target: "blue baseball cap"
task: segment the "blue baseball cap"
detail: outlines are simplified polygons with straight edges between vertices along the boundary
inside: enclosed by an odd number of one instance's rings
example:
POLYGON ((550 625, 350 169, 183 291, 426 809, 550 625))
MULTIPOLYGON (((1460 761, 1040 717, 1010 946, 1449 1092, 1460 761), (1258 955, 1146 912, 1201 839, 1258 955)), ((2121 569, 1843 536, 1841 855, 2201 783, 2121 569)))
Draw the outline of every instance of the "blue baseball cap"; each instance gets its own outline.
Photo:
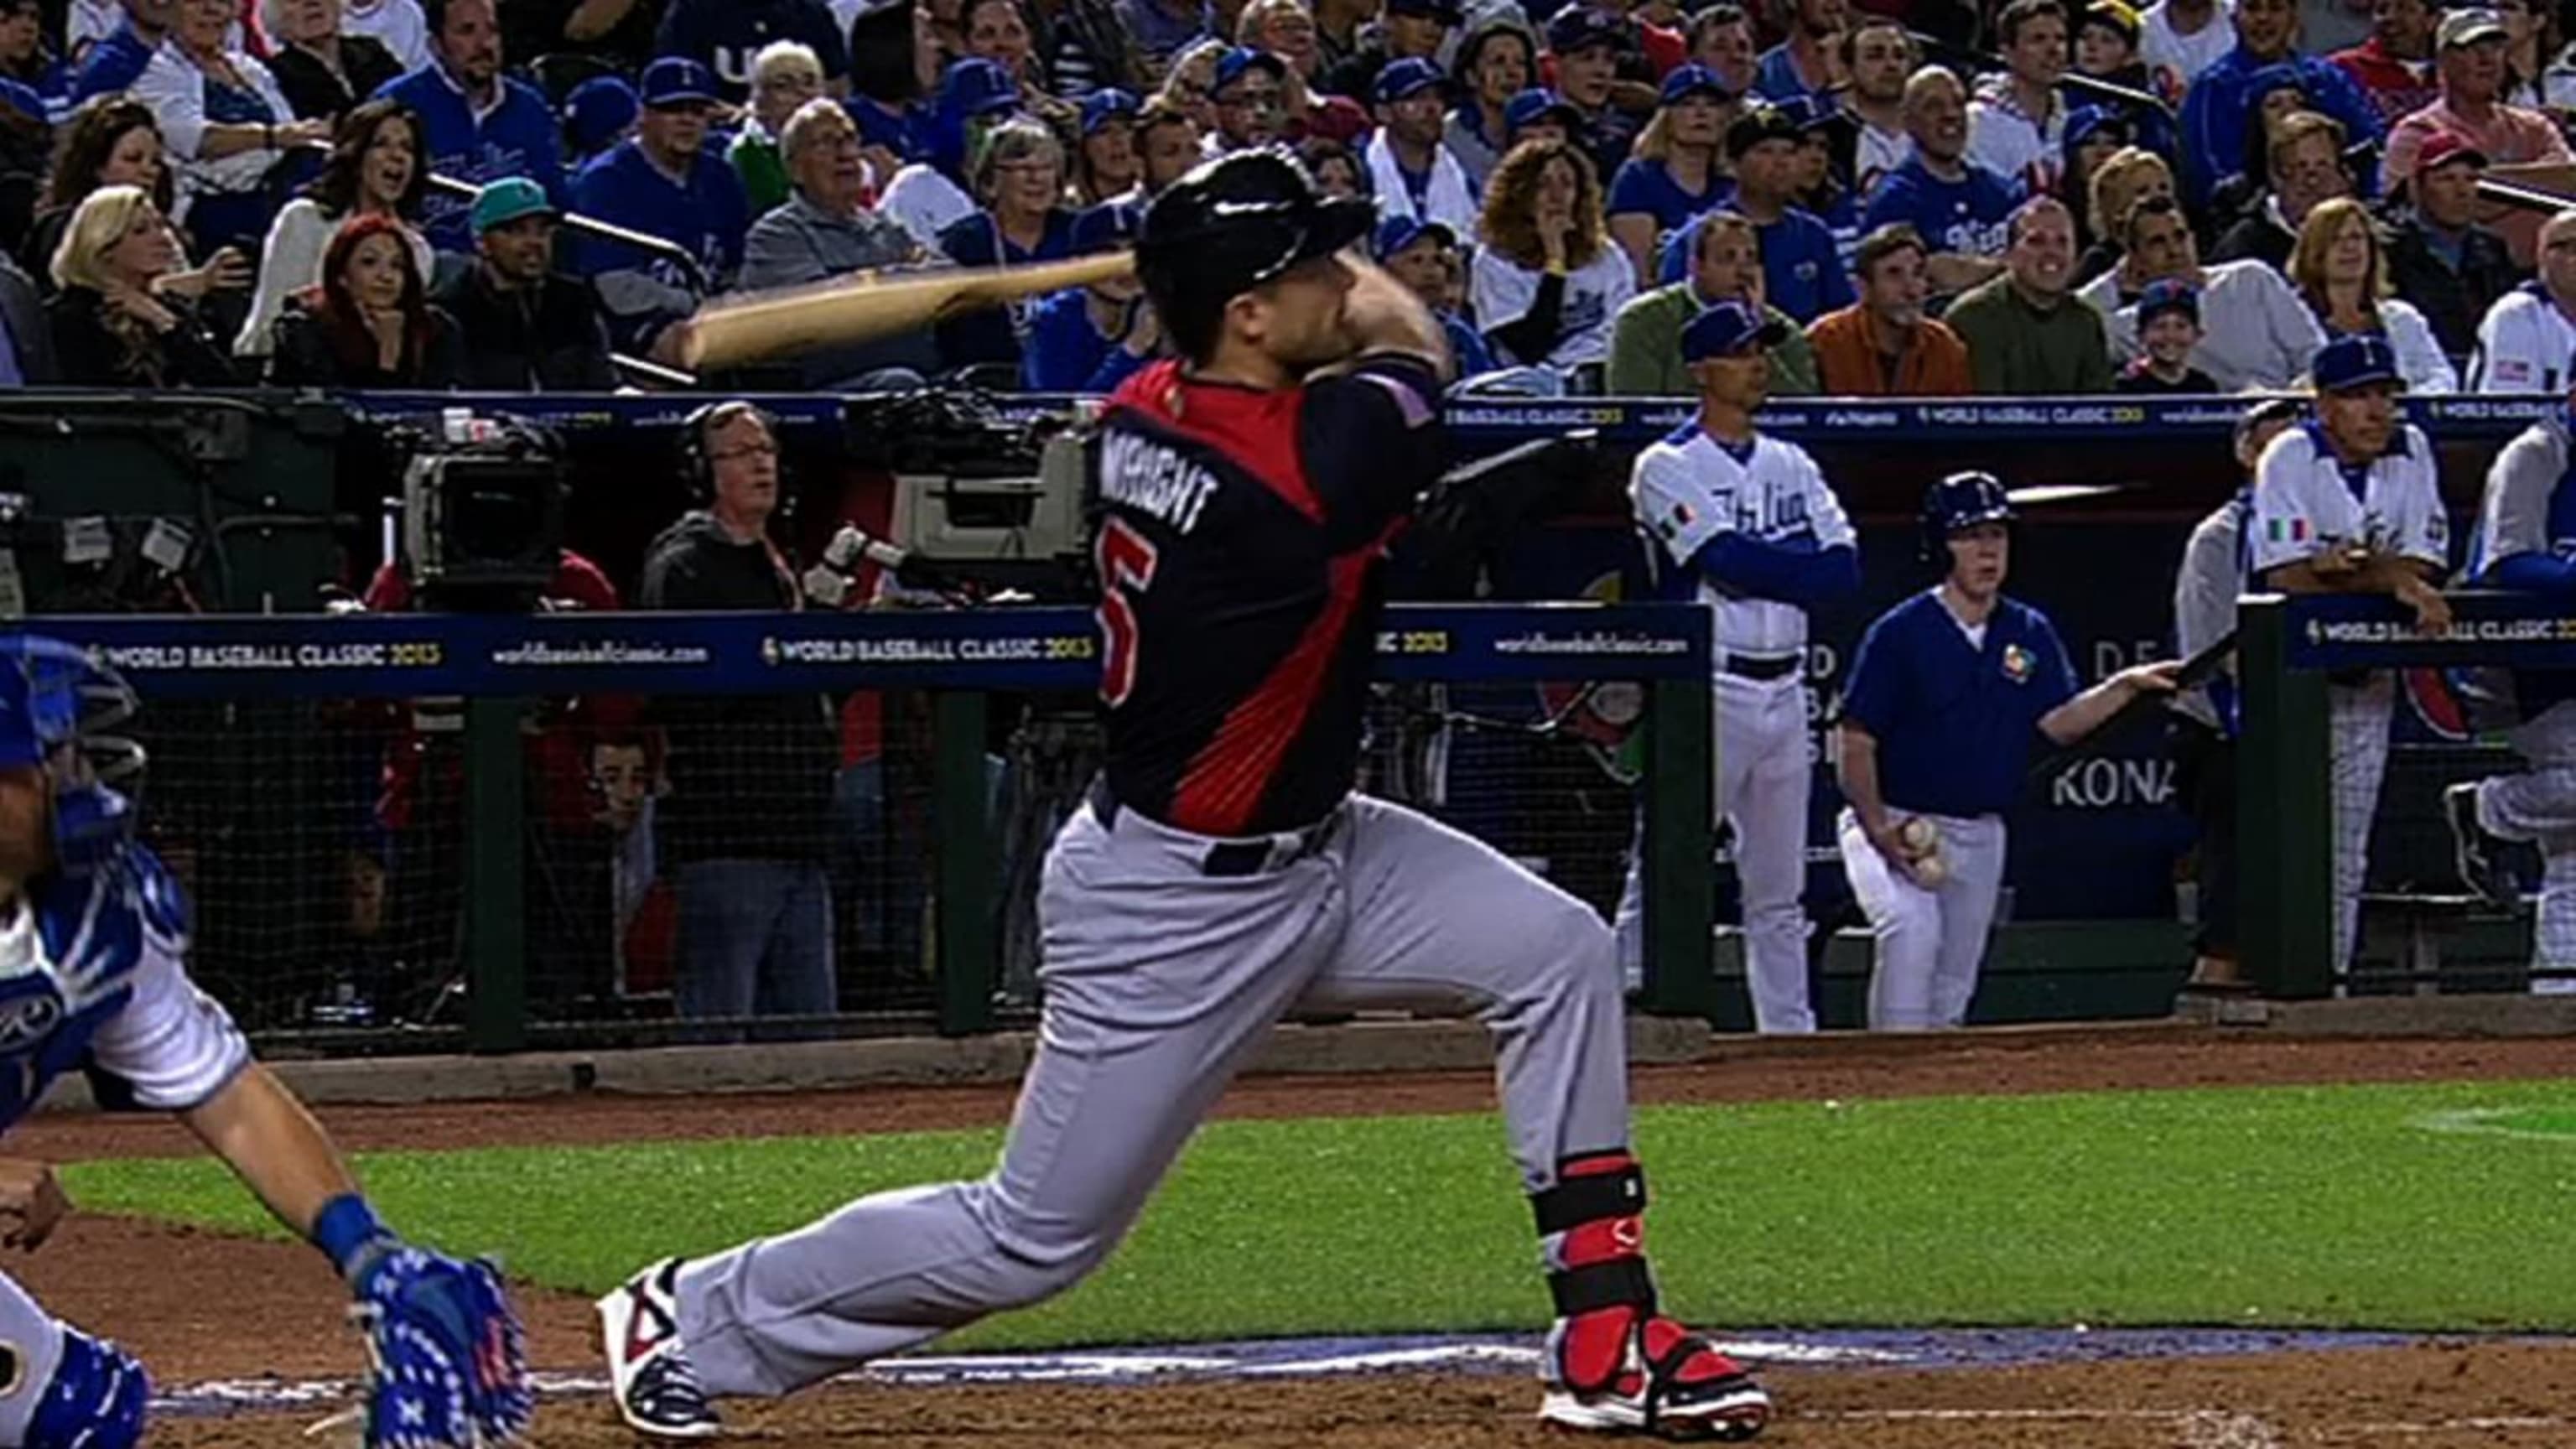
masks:
POLYGON ((1079 114, 1080 133, 1087 137, 1114 121, 1123 120, 1132 122, 1140 114, 1142 107, 1138 96, 1123 89, 1103 88, 1092 92, 1081 100, 1079 114))
POLYGON ((2394 351, 2386 337, 2375 333, 2353 333, 2334 339, 2316 354, 2310 374, 2319 392, 2341 392, 2381 383, 2404 384, 2394 351))
POLYGON ((712 104, 719 100, 714 76, 707 66, 687 57, 667 56, 652 61, 642 73, 641 102, 645 108, 658 109, 693 104, 712 104))
POLYGON ((1440 221, 1409 215, 1386 216, 1379 224, 1372 239, 1372 257, 1381 262, 1404 251, 1426 236, 1437 237, 1443 246, 1455 246, 1457 239, 1454 230, 1440 221))
POLYGON ((478 237, 491 230, 536 215, 557 216, 558 211, 542 185, 528 177, 506 177, 487 184, 479 190, 470 212, 471 230, 478 237))
POLYGON ((570 93, 565 102, 565 125, 568 141, 576 152, 586 156, 599 152, 623 134, 640 114, 641 104, 634 88, 622 77, 604 74, 583 82, 570 93))
POLYGON ((1444 78, 1439 68, 1430 60, 1418 57, 1409 57, 1392 61, 1380 69, 1374 85, 1374 97, 1380 103, 1392 103, 1443 85, 1444 78))
POLYGON ((1741 300, 1723 300, 1704 308, 1685 326, 1680 336, 1683 361, 1694 364, 1712 357, 1731 355, 1748 349, 1773 347, 1786 339, 1787 329, 1741 300))
POLYGON ((1284 82, 1288 70, 1283 59, 1268 52, 1249 47, 1238 46, 1229 49, 1220 56, 1216 64, 1209 94, 1220 94, 1253 70, 1266 71, 1275 80, 1284 82))
POLYGON ((1119 249, 1132 243, 1139 234, 1142 219, 1141 208, 1124 203, 1108 202, 1086 209, 1077 215, 1070 229, 1069 245, 1073 255, 1082 256, 1119 249))
POLYGON ((2066 116, 2063 147, 2069 155, 2096 136, 2106 131, 2112 132, 2119 145, 2132 144, 2136 138, 2136 125, 2124 111, 2110 106, 2083 106, 2074 109, 2066 116))
POLYGON ((1711 68, 1691 61, 1677 67, 1665 77, 1661 87, 1659 103, 1663 106, 1671 106, 1691 95, 1708 94, 1724 100, 1733 98, 1734 94, 1719 74, 1711 68))
POLYGON ((1618 12, 1590 5, 1575 5, 1559 12, 1547 24, 1548 49, 1559 55, 1572 54, 1593 46, 1605 45, 1625 49, 1630 41, 1626 19, 1618 12))
POLYGON ((2135 307, 2135 323, 2141 330, 2155 317, 2168 312, 2179 312, 2198 324, 2200 290, 2181 278, 2164 278, 2150 283, 2141 293, 2135 307))
POLYGON ((1580 111, 1555 91, 1541 87, 1518 92, 1506 103, 1505 114, 1507 135, 1548 120, 1553 120, 1571 130, 1579 128, 1584 119, 1580 111))
POLYGON ((1388 15, 1402 15, 1435 20, 1444 26, 1453 27, 1461 23, 1463 16, 1461 8, 1454 0, 1386 0, 1385 9, 1388 15))
POLYGON ((978 57, 970 57, 953 63, 943 77, 939 95, 941 112, 960 120, 1019 110, 1020 93, 1017 81, 1001 63, 978 57))
POLYGON ((2285 62, 2279 62, 2259 67, 2247 78, 2242 92, 2245 116, 2258 115, 2263 99, 2275 91, 2288 90, 2298 92, 2303 98, 2314 99, 2308 81, 2297 65, 2285 62))

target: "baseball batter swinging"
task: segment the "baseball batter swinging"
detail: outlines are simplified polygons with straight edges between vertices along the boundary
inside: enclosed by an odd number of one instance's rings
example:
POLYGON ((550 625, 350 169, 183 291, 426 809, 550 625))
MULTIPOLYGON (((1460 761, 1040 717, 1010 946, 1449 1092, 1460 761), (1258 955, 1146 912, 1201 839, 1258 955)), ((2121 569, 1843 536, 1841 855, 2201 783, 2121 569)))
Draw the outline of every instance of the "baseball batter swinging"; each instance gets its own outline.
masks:
POLYGON ((2003 486, 1987 473, 1948 476, 1928 489, 1922 512, 1924 558, 1944 570, 1940 584, 1893 607, 1863 634, 1846 688, 1838 734, 1839 776, 1848 807, 1839 818, 1840 847, 1849 881, 1877 940, 1868 1014, 1872 1029, 1925 1029, 1961 1025, 1973 998, 2006 864, 2005 812, 2019 795, 2036 735, 2063 746, 2089 734, 2141 691, 2170 692, 2178 661, 2133 666, 2080 693, 2063 643, 2045 613, 2001 594, 2009 563, 2012 509, 2003 486))
POLYGON ((1112 397, 1092 457, 1109 759, 1103 777, 1051 846, 1041 886, 1043 1026, 1000 1162, 985 1179, 870 1196, 800 1230, 698 1260, 650 1265, 600 1304, 617 1403, 639 1430, 688 1438, 718 1432, 711 1397, 781 1394, 1071 1286, 1108 1256, 1265 1028, 1291 1007, 1472 1010, 1494 1031, 1510 1142, 1532 1202, 1558 1316, 1547 1346, 1543 1418, 1568 1429, 1746 1440, 1767 1423, 1770 1401, 1738 1366, 1660 1312, 1641 1246, 1642 1173, 1629 1149, 1621 992, 1608 930, 1591 910, 1472 839, 1352 789, 1379 608, 1382 553, 1444 461, 1438 411, 1446 354, 1439 326, 1405 287, 1343 251, 1373 224, 1366 201, 1326 201, 1285 153, 1258 150, 1209 161, 1155 198, 1138 245, 1139 273, 1182 358, 1143 370, 1112 397))

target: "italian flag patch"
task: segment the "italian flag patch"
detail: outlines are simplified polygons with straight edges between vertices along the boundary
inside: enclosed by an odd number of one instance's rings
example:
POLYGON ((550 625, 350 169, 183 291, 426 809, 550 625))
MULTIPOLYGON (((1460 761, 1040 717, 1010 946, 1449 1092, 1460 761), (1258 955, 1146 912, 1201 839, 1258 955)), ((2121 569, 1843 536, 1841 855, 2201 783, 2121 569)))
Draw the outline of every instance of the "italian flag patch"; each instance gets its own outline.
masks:
POLYGON ((2267 520, 2267 539, 2272 542, 2305 542, 2312 536, 2308 521, 2304 518, 2276 519, 2267 520))

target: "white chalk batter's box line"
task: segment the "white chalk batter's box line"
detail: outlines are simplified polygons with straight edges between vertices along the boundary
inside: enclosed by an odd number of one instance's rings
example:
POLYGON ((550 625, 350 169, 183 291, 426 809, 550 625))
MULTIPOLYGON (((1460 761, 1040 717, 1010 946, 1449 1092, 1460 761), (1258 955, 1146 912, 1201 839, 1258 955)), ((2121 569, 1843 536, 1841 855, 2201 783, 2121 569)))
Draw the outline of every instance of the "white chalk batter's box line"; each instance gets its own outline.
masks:
MULTIPOLYGON (((957 1384, 1134 1383, 1181 1378, 1323 1377, 1409 1371, 1515 1372, 1537 1374, 1541 1352, 1534 1346, 1495 1342, 1460 1342, 1309 1356, 1265 1354, 1258 1357, 1196 1351, 1101 1351, 1040 1354, 913 1357, 890 1360, 841 1377, 838 1382, 907 1385, 957 1384)), ((291 1380, 259 1378, 214 1381, 175 1388, 155 1398, 155 1411, 180 1415, 318 1407, 345 1402, 358 1391, 354 1379, 291 1380)), ((1742 1341, 1723 1345, 1728 1354, 1769 1364, 1864 1367, 1902 1366, 1918 1356, 1876 1349, 1773 1341, 1742 1341)), ((597 1396, 610 1388, 604 1375, 538 1372, 531 1377, 542 1398, 597 1396)))
POLYGON ((2576 1131, 2555 1131, 2502 1125, 2540 1109, 2531 1107, 2454 1110, 2428 1113, 2410 1119, 2410 1125, 2419 1130, 2448 1135, 2490 1136, 2524 1141, 2545 1142, 2566 1146, 2576 1145, 2576 1131))

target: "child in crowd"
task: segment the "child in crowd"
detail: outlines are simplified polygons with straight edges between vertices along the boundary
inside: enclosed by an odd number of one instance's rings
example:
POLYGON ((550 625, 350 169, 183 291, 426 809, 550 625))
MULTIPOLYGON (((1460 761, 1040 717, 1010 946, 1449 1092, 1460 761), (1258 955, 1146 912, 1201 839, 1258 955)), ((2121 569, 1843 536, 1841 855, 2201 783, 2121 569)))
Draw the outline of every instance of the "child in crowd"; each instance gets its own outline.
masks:
POLYGON ((2208 394, 2223 391, 2206 372, 2191 366, 2189 360, 2202 337, 2198 291, 2187 282, 2169 278, 2149 283, 2135 305, 2136 324, 2142 353, 2120 372, 2114 390, 2134 394, 2208 394))

